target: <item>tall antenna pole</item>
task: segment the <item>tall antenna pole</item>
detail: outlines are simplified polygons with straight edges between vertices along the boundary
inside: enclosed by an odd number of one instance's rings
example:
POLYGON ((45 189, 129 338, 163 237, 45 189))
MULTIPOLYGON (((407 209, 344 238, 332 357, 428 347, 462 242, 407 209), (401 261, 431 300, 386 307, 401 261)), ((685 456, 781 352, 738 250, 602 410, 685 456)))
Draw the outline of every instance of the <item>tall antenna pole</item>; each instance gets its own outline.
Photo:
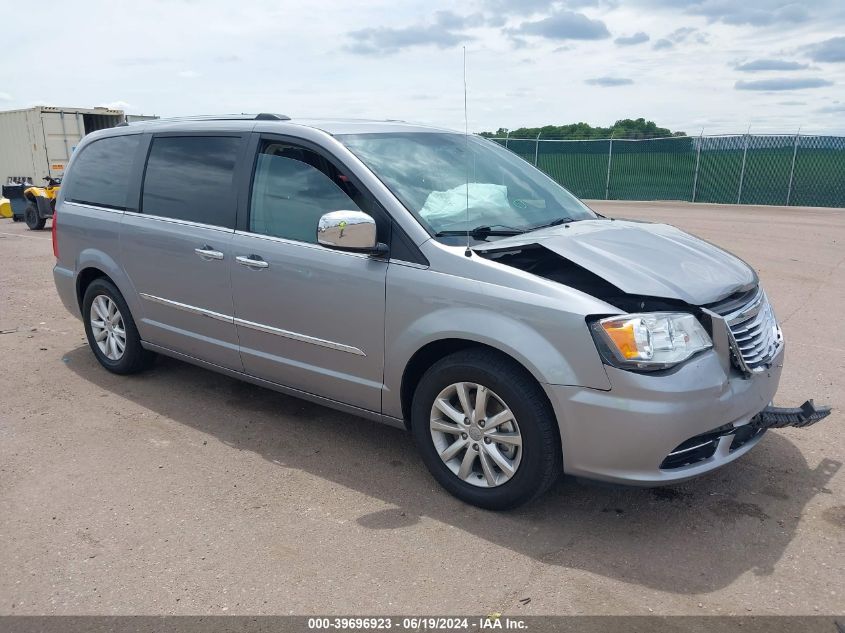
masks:
POLYGON ((465 135, 465 179, 466 207, 465 211, 466 219, 467 241, 465 255, 467 257, 471 257, 472 253, 470 246, 470 232, 469 209, 469 152, 468 129, 467 89, 466 72, 466 47, 463 45, 463 77, 464 99, 465 135))

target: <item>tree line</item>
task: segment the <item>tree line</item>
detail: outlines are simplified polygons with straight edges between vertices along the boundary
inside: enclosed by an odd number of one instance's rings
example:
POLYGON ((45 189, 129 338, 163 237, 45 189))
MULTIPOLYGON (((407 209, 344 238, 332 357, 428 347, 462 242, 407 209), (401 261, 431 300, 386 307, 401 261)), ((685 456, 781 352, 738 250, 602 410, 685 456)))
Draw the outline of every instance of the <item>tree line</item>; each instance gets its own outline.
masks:
POLYGON ((548 125, 540 127, 523 127, 511 130, 501 127, 494 132, 487 131, 479 133, 479 136, 488 137, 519 139, 519 138, 534 139, 540 133, 540 138, 555 139, 606 139, 611 138, 638 139, 680 136, 686 136, 685 131, 672 131, 667 128, 657 126, 653 121, 648 121, 643 118, 636 119, 624 119, 618 120, 610 127, 593 126, 585 122, 581 122, 565 125, 548 125))

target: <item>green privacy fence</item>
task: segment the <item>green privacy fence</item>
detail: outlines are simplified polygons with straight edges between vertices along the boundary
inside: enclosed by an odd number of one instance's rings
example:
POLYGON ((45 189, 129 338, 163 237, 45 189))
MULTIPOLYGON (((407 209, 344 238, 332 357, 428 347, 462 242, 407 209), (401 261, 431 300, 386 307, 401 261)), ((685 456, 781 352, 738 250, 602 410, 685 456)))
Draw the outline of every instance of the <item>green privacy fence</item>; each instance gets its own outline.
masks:
POLYGON ((581 198, 629 200, 678 200, 719 203, 835 207, 845 207, 845 137, 793 135, 745 135, 683 137, 640 140, 615 139, 599 140, 565 140, 497 138, 493 139, 537 166, 581 198))

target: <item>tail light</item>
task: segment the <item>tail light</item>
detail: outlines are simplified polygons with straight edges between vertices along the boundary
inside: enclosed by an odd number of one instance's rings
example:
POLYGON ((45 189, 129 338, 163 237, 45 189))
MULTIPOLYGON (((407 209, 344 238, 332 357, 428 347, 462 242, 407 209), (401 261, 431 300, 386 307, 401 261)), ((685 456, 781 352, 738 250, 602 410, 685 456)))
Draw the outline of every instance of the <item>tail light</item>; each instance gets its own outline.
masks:
POLYGON ((57 240, 57 211, 54 207, 51 223, 51 231, 52 247, 54 256, 57 260, 59 258, 59 254, 57 240))

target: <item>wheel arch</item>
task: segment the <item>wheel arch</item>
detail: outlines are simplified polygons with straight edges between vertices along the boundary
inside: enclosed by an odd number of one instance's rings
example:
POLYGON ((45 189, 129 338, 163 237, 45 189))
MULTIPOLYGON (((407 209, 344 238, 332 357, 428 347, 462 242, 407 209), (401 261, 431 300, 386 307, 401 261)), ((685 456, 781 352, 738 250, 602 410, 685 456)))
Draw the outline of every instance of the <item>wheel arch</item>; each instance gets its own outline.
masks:
POLYGON ((122 268, 115 259, 116 253, 113 255, 99 248, 86 248, 77 255, 73 268, 77 271, 76 278, 77 298, 81 306, 81 301, 84 296, 85 289, 95 278, 104 277, 114 284, 123 296, 128 305, 134 312, 137 305, 137 301, 132 290, 133 286, 122 268))
POLYGON ((131 279, 127 276, 123 268, 115 260, 115 256, 97 248, 86 248, 79 253, 71 267, 75 271, 74 280, 77 303, 82 314, 82 303, 86 289, 96 278, 104 278, 113 284, 121 294, 129 309, 143 338, 142 306, 140 298, 131 279))
MULTIPOLYGON (((411 408, 414 393, 421 378, 430 367, 440 360, 454 353, 471 348, 486 349, 504 357, 526 372, 537 384, 548 401, 548 397, 535 371, 506 351, 486 343, 466 338, 458 338, 452 337, 430 341, 418 349, 407 362, 403 371, 400 386, 400 400, 403 420, 406 427, 410 430, 411 408)), ((554 410, 549 400, 550 409, 554 410)))
POLYGON ((82 305, 85 293, 90 284, 97 279, 102 278, 107 280, 116 286, 114 280, 105 272, 99 268, 94 266, 88 266, 78 273, 76 281, 76 299, 82 313, 82 305))

